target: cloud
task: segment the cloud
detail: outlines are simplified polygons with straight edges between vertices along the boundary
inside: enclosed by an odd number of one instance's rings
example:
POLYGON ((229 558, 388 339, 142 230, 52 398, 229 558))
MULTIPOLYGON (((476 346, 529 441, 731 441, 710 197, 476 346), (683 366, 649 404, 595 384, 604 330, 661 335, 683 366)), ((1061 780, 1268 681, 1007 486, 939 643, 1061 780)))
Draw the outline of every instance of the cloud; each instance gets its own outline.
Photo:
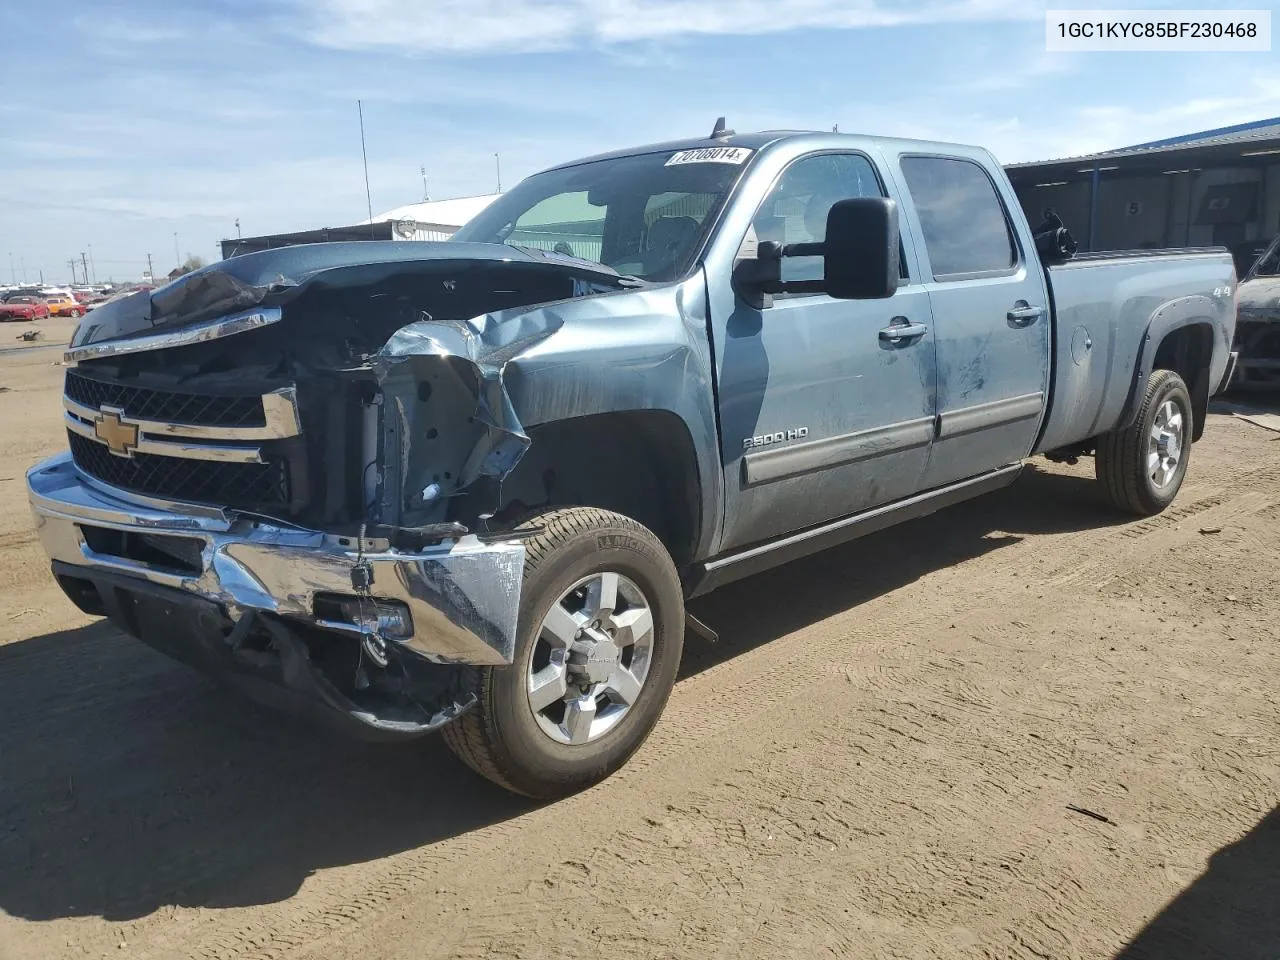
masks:
POLYGON ((1043 159, 1051 157, 1066 157, 1127 146, 1184 134, 1190 131, 1220 128, 1280 114, 1280 80, 1270 75, 1261 75, 1236 85, 1237 93, 1213 97, 1196 97, 1163 105, 1109 105, 1083 106, 1065 113, 1063 130, 1068 131, 1041 142, 1038 156, 1025 156, 1017 159, 1043 159))
POLYGON ((772 0, 523 0, 435 0, 429 5, 413 0, 321 0, 305 7, 309 38, 322 45, 342 49, 393 49, 403 52, 486 53, 500 51, 549 51, 587 44, 608 45, 698 35, 760 35, 815 28, 849 29, 967 21, 999 21, 1039 19, 1042 7, 1017 0, 924 0, 918 3, 888 3, 881 0, 795 0, 783 6, 772 0))
MULTIPOLYGON (((963 89, 970 94, 984 94, 1025 88, 1046 79, 1064 77, 1078 72, 1083 59, 1082 55, 1067 53, 1050 53, 1038 51, 1036 56, 1025 62, 1008 62, 999 72, 978 76, 964 85, 963 89)), ((997 51, 991 58, 997 62, 1004 60, 997 51)))
POLYGON ((90 39, 102 45, 153 44, 181 41, 186 35, 185 31, 171 25, 163 25, 145 21, 140 18, 126 19, 115 16, 77 16, 72 21, 72 26, 90 39))

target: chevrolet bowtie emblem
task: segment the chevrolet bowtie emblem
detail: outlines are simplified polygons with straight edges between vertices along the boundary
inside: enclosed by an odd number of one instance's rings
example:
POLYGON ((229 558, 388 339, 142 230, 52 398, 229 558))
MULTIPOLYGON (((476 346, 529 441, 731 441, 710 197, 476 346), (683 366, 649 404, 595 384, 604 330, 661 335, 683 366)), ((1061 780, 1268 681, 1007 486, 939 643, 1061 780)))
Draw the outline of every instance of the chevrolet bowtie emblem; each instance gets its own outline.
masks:
POLYGON ((123 421, 119 413, 105 409, 94 421, 95 436, 106 445, 111 453, 120 456, 131 457, 138 442, 139 430, 137 425, 123 421))

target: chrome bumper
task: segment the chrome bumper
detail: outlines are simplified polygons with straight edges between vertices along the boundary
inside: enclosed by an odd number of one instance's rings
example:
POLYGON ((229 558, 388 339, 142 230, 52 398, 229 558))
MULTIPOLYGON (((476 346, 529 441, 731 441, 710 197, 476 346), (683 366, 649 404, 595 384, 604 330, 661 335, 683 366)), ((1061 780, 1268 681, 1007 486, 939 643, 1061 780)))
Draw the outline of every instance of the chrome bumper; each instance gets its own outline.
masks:
POLYGON ((233 621, 254 610, 360 636, 358 626, 317 618, 314 607, 316 594, 354 595, 353 570, 361 563, 372 573, 371 597, 403 602, 413 617, 413 634, 398 644, 432 662, 495 665, 510 663, 513 657, 525 549, 519 542, 483 542, 471 535, 411 554, 387 548, 361 550, 354 539, 280 525, 206 507, 150 501, 88 481, 76 470, 68 453, 32 466, 27 475, 29 499, 42 545, 52 559, 77 568, 131 578, 179 590, 219 605, 233 621), (201 542, 199 573, 94 551, 84 535, 85 527, 187 538, 201 542))

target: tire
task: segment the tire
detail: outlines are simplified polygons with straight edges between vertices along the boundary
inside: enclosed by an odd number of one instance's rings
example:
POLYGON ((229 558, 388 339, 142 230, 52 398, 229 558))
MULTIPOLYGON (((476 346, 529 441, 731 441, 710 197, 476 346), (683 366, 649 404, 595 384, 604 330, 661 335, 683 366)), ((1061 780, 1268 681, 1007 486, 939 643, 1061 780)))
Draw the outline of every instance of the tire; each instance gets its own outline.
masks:
POLYGON ((474 669, 476 705, 441 731, 445 742, 458 757, 480 775, 513 792, 544 800, 570 795, 603 780, 619 768, 644 741, 659 718, 674 685, 682 653, 684 621, 683 591, 674 564, 661 542, 646 528, 625 516, 594 508, 550 509, 528 518, 543 531, 525 541, 526 555, 515 654, 511 665, 474 669), (594 603, 606 590, 605 583, 615 583, 618 599, 607 617, 596 617, 594 603), (534 703, 534 674, 554 680, 537 687, 548 698, 565 695, 539 710, 534 703), (647 605, 651 629, 643 635, 645 618, 640 605, 647 605), (610 683, 626 691, 630 704, 625 705, 610 683), (564 648, 559 636, 584 638, 564 648), (619 666, 638 684, 620 682, 619 666), (587 629, 573 630, 586 618, 587 629), (592 710, 578 709, 591 700, 592 710))
POLYGON ((76 319, 80 318, 84 315, 84 311, 79 308, 74 308, 69 312, 71 318, 76 319))
POLYGON ((1172 370, 1155 370, 1148 380, 1145 396, 1135 421, 1127 428, 1110 432, 1099 438, 1095 460, 1096 476, 1106 499, 1116 507, 1139 516, 1150 516, 1162 512, 1176 497, 1185 476, 1190 458, 1193 417, 1189 391, 1180 376, 1172 370), (1175 411, 1180 423, 1176 430, 1168 420, 1170 411, 1175 411), (1171 466, 1167 454, 1173 454, 1174 461, 1171 466), (1159 457, 1158 466, 1152 458, 1159 457))

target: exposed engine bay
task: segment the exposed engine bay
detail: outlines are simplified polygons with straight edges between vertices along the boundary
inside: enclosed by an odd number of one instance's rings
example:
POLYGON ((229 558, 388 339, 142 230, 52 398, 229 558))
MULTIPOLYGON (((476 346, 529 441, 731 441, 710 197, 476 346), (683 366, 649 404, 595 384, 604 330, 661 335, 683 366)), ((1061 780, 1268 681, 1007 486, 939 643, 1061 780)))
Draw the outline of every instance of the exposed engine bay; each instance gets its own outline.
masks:
POLYGON ((513 354, 555 331, 546 321, 530 326, 491 314, 620 288, 626 281, 607 269, 584 261, 509 250, 510 259, 497 259, 490 244, 476 258, 447 257, 368 263, 371 243, 355 245, 366 262, 315 269, 302 280, 286 279, 276 268, 304 263, 310 251, 280 250, 225 262, 225 270, 198 273, 156 294, 123 300, 113 316, 101 310, 71 344, 82 352, 109 343, 115 352, 82 360, 68 372, 67 395, 89 409, 114 408, 126 421, 158 419, 207 427, 260 423, 259 397, 291 389, 296 397, 297 431, 261 443, 261 463, 228 463, 210 456, 209 469, 197 469, 199 455, 183 457, 184 463, 158 462, 154 452, 114 458, 85 431, 69 435, 78 466, 105 482, 151 496, 228 507, 332 532, 409 527, 475 518, 494 508, 469 490, 480 478, 500 478, 515 465, 528 441, 502 389, 501 367, 513 354), (125 353, 130 340, 174 334, 226 309, 281 309, 280 322, 201 342, 125 353), (267 272, 276 277, 269 282, 251 282, 267 272))
MULTIPOLYGON (((332 706, 370 732, 399 735, 423 732, 445 722, 470 703, 466 668, 443 656, 413 650, 414 627, 500 646, 511 632, 484 610, 482 593, 502 597, 497 577, 519 583, 519 548, 470 573, 465 550, 444 563, 411 557, 434 545, 487 535, 503 479, 530 444, 502 383, 505 362, 559 329, 552 310, 524 317, 526 307, 617 290, 634 283, 595 263, 492 245, 429 244, 428 255, 404 258, 405 245, 363 243, 270 251, 223 262, 154 293, 125 299, 95 313, 72 341, 64 400, 72 456, 77 471, 108 486, 163 503, 203 504, 239 529, 292 528, 316 532, 338 553, 356 551, 356 562, 340 561, 336 584, 327 570, 301 576, 308 592, 290 610, 236 609, 235 599, 195 602, 180 592, 55 564, 55 571, 71 599, 169 653, 239 679, 250 693, 283 692, 332 706), (466 612, 457 626, 422 622, 437 607, 466 612), (170 624, 185 623, 179 650, 170 624), (389 584, 405 600, 386 602, 389 584)), ((221 553, 220 541, 82 525, 79 534, 93 554, 199 580, 221 553)), ((235 544, 226 548, 226 562, 241 562, 264 585, 275 562, 235 544)), ((472 664, 488 650, 483 644, 457 657, 472 664)))

